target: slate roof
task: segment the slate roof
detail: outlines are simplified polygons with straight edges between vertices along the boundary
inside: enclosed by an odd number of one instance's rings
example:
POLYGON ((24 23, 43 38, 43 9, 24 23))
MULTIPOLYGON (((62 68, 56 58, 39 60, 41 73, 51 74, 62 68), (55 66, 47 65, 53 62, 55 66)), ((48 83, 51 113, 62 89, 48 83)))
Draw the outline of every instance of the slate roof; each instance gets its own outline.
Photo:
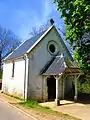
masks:
POLYGON ((75 62, 73 62, 69 60, 67 58, 61 57, 60 56, 57 56, 53 59, 53 61, 50 61, 49 65, 50 64, 50 66, 47 67, 47 64, 41 72, 42 75, 58 75, 64 72, 66 68, 71 68, 71 69, 74 68, 75 69, 76 68, 76 69, 79 69, 79 67, 78 67, 75 62), (51 64, 50 63, 51 63, 51 64))
MULTIPOLYGON (((11 53, 4 59, 5 61, 8 60, 17 58, 25 56, 23 55, 27 53, 28 53, 37 45, 48 32, 54 27, 56 30, 55 26, 53 25, 51 26, 45 31, 39 34, 32 38, 27 40, 23 43, 11 53)), ((68 49, 64 43, 62 39, 61 42, 64 46, 68 53, 71 57, 71 59, 73 59, 68 49)), ((56 29, 57 32, 58 34, 58 32, 56 29)))
POLYGON ((32 38, 27 40, 22 44, 8 56, 5 60, 8 60, 14 58, 20 57, 24 55, 33 45, 45 32, 46 31, 43 32, 39 34, 34 37, 32 37, 32 38))

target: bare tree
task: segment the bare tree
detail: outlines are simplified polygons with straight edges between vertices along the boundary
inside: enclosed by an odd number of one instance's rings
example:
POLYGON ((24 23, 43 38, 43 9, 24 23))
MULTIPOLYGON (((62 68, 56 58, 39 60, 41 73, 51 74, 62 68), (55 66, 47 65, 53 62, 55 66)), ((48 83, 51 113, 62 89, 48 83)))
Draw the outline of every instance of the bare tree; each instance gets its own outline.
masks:
POLYGON ((31 36, 33 37, 38 34, 47 30, 50 24, 48 21, 46 23, 37 28, 38 27, 32 27, 32 29, 30 33, 31 36))
POLYGON ((1 59, 5 57, 8 53, 12 52, 21 42, 20 43, 20 39, 18 39, 18 38, 11 30, 7 30, 7 29, 2 27, 1 25, 0 28, 0 69, 1 67, 1 59))

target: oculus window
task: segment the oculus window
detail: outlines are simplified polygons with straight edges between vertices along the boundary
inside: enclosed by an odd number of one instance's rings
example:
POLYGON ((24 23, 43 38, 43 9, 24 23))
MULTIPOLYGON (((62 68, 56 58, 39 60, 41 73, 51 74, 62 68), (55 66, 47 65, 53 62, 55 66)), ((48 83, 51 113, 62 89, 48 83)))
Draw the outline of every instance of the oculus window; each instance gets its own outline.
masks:
POLYGON ((48 44, 48 51, 51 55, 55 55, 59 52, 59 48, 58 43, 52 40, 53 41, 49 41, 48 44))

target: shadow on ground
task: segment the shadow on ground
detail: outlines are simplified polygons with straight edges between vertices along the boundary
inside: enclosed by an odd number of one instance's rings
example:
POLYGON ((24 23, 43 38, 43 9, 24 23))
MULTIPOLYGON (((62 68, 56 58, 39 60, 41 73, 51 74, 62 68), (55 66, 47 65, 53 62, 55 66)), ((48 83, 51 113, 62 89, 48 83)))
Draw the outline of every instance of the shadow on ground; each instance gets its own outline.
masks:
POLYGON ((84 94, 79 94, 78 102, 84 104, 90 104, 90 94, 86 94, 82 93, 84 94))
MULTIPOLYGON (((83 94, 79 94, 78 97, 77 103, 88 104, 90 104, 90 94, 82 93, 83 94)), ((66 98, 65 100, 71 101, 73 102, 63 104, 63 105, 72 104, 73 104, 74 99, 72 98, 66 98)))

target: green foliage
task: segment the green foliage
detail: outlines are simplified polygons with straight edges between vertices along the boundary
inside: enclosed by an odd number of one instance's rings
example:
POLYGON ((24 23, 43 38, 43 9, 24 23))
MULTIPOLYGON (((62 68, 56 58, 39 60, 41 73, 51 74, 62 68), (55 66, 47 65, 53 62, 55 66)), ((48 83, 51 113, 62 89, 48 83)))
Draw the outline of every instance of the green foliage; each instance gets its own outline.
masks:
POLYGON ((89 81, 90 77, 88 78, 87 76, 83 75, 79 78, 78 83, 78 87, 77 85, 79 93, 81 93, 90 94, 90 79, 89 81))
POLYGON ((90 94, 90 83, 87 81, 83 82, 85 83, 80 83, 79 81, 78 85, 78 89, 79 93, 85 93, 90 94))
POLYGON ((90 94, 90 83, 88 83, 87 81, 83 84, 82 85, 82 89, 84 93, 86 93, 90 94))
MULTIPOLYGON (((37 111, 36 114, 39 114, 45 117, 45 113, 46 115, 50 114, 48 115, 54 115, 51 117, 55 116, 57 116, 61 119, 63 119, 67 120, 65 119, 72 120, 80 120, 67 114, 64 114, 60 112, 56 111, 55 111, 49 107, 48 106, 44 106, 38 105, 40 104, 36 101, 31 99, 29 100, 28 100, 24 102, 21 102, 18 104, 24 107, 28 108, 29 111, 29 108, 34 110, 37 111)), ((33 111, 32 112, 35 114, 33 111)), ((37 115, 37 117, 38 117, 38 116, 37 115)))
POLYGON ((26 107, 31 107, 32 108, 38 106, 38 102, 34 100, 27 100, 29 101, 21 102, 20 104, 25 106, 26 107))
POLYGON ((89 69, 90 71, 90 65, 89 67, 90 62, 90 1, 88 0, 54 0, 54 1, 57 5, 58 10, 61 12, 61 17, 65 18, 64 19, 64 21, 66 25, 66 38, 72 46, 76 51, 77 52, 75 56, 76 58, 80 63, 80 67, 84 68, 82 69, 87 69, 86 73, 87 72, 90 72, 89 69), (87 35, 88 33, 89 35, 87 35))
POLYGON ((30 99, 31 100, 28 100, 24 102, 19 103, 19 104, 24 106, 25 107, 35 108, 44 109, 50 109, 50 108, 46 106, 47 107, 40 106, 38 102, 34 100, 30 99))

